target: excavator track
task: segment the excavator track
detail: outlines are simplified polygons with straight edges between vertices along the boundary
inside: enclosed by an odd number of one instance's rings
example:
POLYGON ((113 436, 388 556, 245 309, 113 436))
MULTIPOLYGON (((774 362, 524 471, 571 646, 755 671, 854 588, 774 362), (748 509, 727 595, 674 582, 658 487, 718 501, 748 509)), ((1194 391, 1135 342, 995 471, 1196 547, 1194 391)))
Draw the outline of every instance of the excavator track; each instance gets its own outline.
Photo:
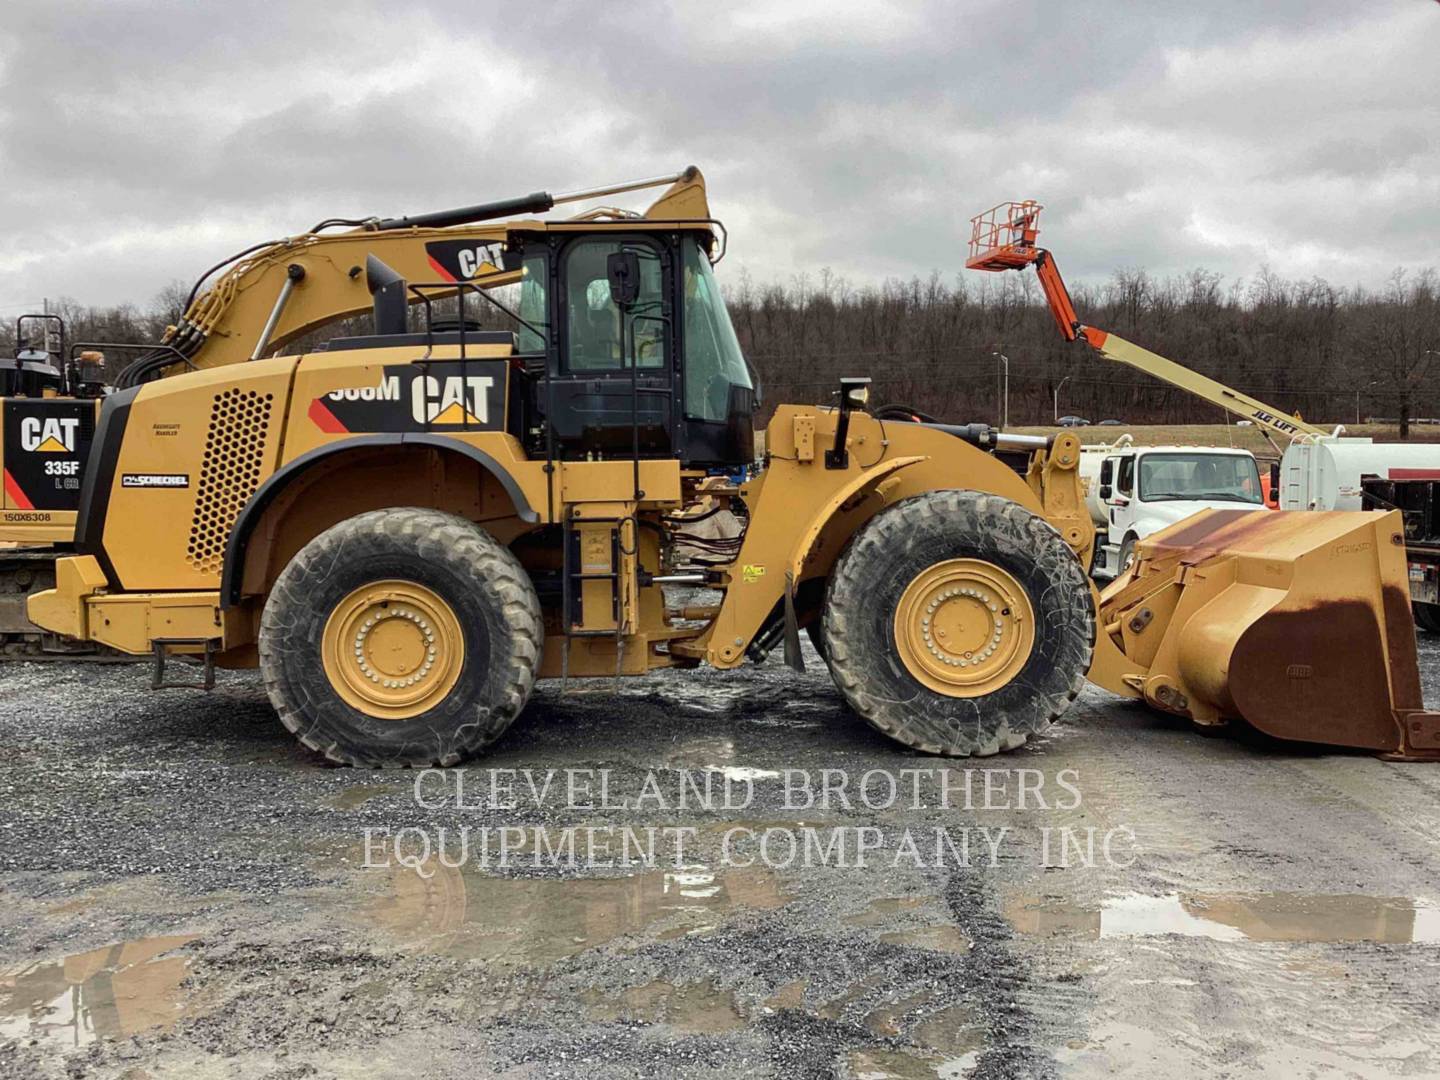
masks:
POLYGON ((30 595, 55 587, 55 559, 73 552, 51 548, 0 548, 0 663, 59 661, 99 663, 132 662, 143 660, 94 643, 68 641, 33 624, 26 615, 26 601, 30 595))

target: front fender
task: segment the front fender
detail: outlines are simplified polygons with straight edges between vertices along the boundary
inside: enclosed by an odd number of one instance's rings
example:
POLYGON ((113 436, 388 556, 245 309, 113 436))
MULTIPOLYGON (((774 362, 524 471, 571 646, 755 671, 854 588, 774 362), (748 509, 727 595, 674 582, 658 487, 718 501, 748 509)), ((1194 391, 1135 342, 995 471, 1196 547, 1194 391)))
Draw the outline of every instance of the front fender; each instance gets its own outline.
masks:
POLYGON ((810 520, 793 549, 786 567, 786 587, 793 590, 800 578, 803 565, 820 534, 831 519, 843 506, 857 495, 872 489, 879 481, 908 466, 927 460, 926 455, 897 458, 883 463, 855 477, 837 490, 817 513, 810 520))

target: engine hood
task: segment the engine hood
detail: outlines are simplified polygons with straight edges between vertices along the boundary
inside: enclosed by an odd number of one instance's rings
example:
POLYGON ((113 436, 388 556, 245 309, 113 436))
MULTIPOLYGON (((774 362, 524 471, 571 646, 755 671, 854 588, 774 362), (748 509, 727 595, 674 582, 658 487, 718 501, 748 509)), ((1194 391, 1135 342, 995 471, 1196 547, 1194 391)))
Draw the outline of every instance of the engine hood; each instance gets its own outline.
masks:
POLYGON ((1153 502, 1141 502, 1136 517, 1137 531, 1143 536, 1176 523, 1202 510, 1252 510, 1265 508, 1259 503, 1246 503, 1230 500, 1168 500, 1153 502))

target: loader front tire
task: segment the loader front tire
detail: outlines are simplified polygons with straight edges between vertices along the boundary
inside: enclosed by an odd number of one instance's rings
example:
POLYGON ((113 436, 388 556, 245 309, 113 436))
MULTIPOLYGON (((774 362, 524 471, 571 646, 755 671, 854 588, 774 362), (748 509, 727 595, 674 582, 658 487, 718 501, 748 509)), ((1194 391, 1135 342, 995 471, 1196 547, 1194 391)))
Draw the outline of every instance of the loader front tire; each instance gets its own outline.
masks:
POLYGON ((836 562, 827 593, 822 627, 832 676, 852 708, 877 729, 917 751, 954 756, 984 756, 1015 748, 1050 725, 1068 707, 1083 686, 1093 650, 1096 620, 1088 581, 1076 556, 1053 526, 1010 499, 978 492, 946 490, 914 496, 880 512, 859 530, 836 562))
POLYGON ((259 636, 260 665, 272 703, 286 727, 309 747, 337 763, 361 767, 450 766, 482 750, 498 738, 521 711, 532 689, 543 644, 541 613, 533 585, 514 555, 471 521, 433 509, 397 508, 364 513, 335 525, 308 543, 283 570, 266 599, 259 636))

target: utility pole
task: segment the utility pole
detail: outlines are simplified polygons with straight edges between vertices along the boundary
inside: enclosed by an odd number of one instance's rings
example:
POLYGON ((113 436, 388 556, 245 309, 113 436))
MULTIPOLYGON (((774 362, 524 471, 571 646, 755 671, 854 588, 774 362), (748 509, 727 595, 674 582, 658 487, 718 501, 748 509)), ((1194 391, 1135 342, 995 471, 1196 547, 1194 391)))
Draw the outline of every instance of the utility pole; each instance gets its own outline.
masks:
POLYGON ((1054 392, 1054 405, 1053 416, 1055 423, 1059 423, 1059 417, 1058 398, 1060 390, 1063 386, 1071 377, 1067 375, 1056 385, 1054 392))
POLYGON ((1002 430, 1008 428, 1008 368, 1009 358, 1000 351, 995 351, 991 354, 1002 362, 1003 370, 1002 392, 1000 414, 1001 422, 1000 426, 1002 430))
POLYGON ((1378 380, 1373 380, 1362 387, 1357 387, 1356 392, 1355 415, 1355 422, 1358 426, 1361 422, 1361 410, 1360 397, 1362 389, 1367 389, 1377 384, 1378 380))

